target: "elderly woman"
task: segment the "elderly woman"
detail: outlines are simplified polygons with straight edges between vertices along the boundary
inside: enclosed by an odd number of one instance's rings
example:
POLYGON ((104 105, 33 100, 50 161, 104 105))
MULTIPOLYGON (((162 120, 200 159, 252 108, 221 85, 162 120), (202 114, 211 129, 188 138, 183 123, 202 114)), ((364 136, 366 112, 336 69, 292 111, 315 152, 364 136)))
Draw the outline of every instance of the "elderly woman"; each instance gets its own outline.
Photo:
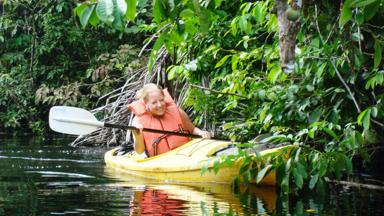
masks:
POLYGON ((191 139, 187 137, 163 134, 165 135, 148 132, 143 132, 142 128, 148 128, 180 132, 190 133, 201 136, 203 138, 211 138, 211 132, 201 130, 193 124, 186 113, 175 104, 166 89, 162 90, 158 85, 151 83, 146 85, 136 93, 137 100, 128 105, 128 107, 135 115, 132 125, 141 130, 133 130, 135 151, 144 157, 150 156, 149 157, 164 153, 184 144, 191 139))

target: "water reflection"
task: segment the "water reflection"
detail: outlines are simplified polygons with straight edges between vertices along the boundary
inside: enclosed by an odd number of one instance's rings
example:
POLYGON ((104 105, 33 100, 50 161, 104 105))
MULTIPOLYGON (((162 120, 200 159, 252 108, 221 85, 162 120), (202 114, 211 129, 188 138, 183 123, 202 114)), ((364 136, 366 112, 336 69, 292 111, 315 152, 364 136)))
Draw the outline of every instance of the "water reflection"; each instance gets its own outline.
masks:
POLYGON ((104 173, 108 178, 113 179, 118 182, 108 184, 109 187, 122 188, 129 188, 133 191, 131 199, 129 203, 130 211, 130 215, 205 215, 228 214, 240 215, 259 214, 272 214, 275 212, 277 196, 274 188, 259 188, 255 186, 241 187, 236 191, 228 185, 216 184, 186 184, 164 183, 154 181, 106 168, 104 173))
POLYGON ((10 140, 0 138, 0 215, 96 215, 215 215, 365 215, 384 215, 384 198, 383 191, 363 189, 348 187, 333 187, 324 195, 310 191, 291 197, 277 195, 274 188, 243 187, 234 189, 226 185, 211 185, 207 184, 187 185, 175 184, 170 182, 162 183, 132 176, 106 169, 102 158, 107 149, 99 148, 68 148, 69 141, 59 140, 55 142, 44 143, 27 138, 10 140))

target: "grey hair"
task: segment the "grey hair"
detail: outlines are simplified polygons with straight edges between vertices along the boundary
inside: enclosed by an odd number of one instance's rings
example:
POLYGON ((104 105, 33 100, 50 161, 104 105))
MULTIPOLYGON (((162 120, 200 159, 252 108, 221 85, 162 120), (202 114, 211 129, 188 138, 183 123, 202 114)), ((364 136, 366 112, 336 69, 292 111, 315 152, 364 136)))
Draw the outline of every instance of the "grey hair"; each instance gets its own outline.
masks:
POLYGON ((147 83, 149 84, 145 84, 141 89, 137 91, 136 96, 137 99, 144 99, 142 100, 147 101, 147 98, 150 92, 157 91, 161 92, 161 93, 164 97, 164 94, 161 87, 153 83, 147 83))

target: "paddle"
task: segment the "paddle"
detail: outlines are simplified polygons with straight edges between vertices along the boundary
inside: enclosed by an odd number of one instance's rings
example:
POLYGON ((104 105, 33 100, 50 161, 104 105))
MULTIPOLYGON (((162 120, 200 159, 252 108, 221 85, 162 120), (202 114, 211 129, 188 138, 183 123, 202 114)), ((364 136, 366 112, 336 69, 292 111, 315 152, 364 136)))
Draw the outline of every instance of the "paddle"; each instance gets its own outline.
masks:
MULTIPOLYGON (((51 129, 57 132, 68 134, 77 135, 85 135, 93 132, 102 127, 115 128, 126 130, 139 130, 138 128, 131 126, 116 124, 105 122, 98 121, 94 115, 90 112, 84 109, 74 107, 66 106, 55 106, 50 109, 49 116, 49 125, 51 129)), ((201 136, 179 132, 160 130, 147 128, 143 128, 143 131, 164 134, 196 138, 201 138, 201 136)))

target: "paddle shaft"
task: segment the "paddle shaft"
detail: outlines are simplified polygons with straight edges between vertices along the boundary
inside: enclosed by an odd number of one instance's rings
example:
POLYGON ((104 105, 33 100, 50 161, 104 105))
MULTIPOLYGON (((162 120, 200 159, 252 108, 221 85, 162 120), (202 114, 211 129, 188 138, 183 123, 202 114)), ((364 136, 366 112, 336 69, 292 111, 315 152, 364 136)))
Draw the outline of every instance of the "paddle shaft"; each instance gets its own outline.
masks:
MULTIPOLYGON (((143 131, 148 132, 166 134, 180 136, 195 138, 201 138, 201 136, 193 134, 184 133, 172 131, 168 131, 155 129, 147 128, 143 128, 143 131)), ((122 125, 105 122, 104 123, 104 127, 115 128, 117 128, 125 130, 139 130, 138 128, 131 126, 122 125)))

